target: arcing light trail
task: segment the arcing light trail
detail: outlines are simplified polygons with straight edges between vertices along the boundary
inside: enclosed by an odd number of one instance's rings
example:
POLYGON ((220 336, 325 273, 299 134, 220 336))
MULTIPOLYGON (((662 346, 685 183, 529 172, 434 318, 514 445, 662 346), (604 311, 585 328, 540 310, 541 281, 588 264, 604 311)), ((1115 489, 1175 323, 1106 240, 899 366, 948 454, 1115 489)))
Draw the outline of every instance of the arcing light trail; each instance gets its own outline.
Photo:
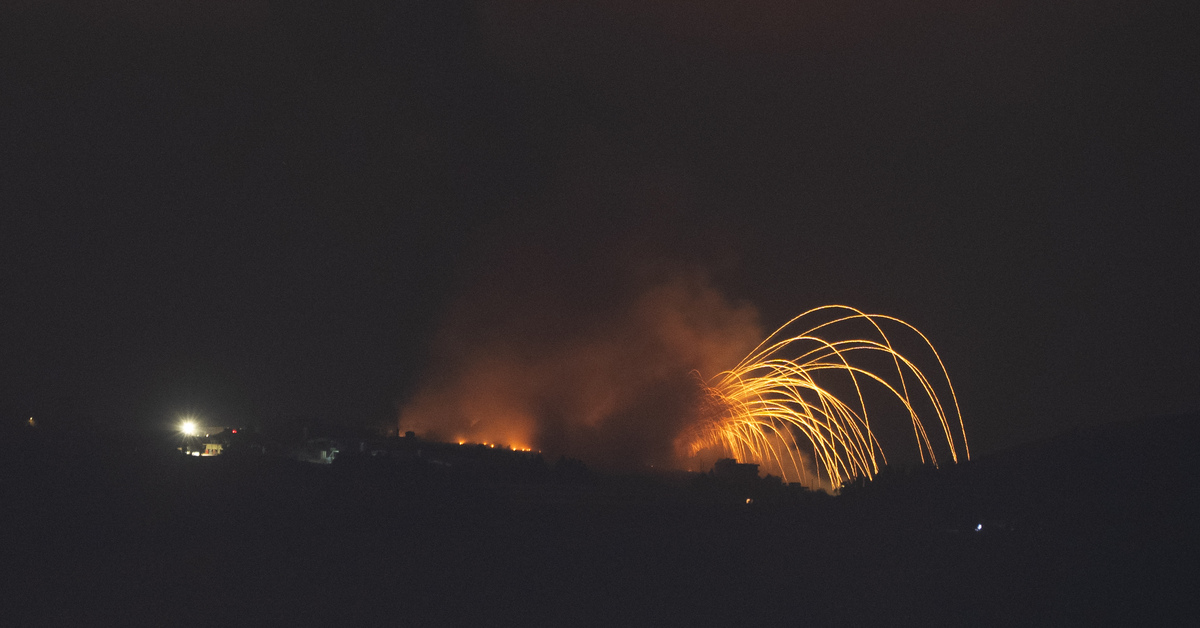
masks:
POLYGON ((831 305, 809 310, 780 327, 731 370, 722 372, 704 385, 705 403, 702 420, 684 439, 691 456, 713 448, 742 462, 755 462, 780 473, 783 480, 817 487, 825 482, 834 489, 858 477, 873 477, 888 460, 873 430, 866 400, 870 389, 882 389, 886 396, 899 402, 889 419, 911 421, 914 439, 922 462, 939 463, 934 444, 940 449, 943 435, 951 459, 957 463, 960 453, 969 460, 969 449, 958 403, 943 362, 927 337, 907 322, 886 315, 868 314, 847 306, 831 305), (895 349, 885 327, 921 339, 940 369, 931 380, 914 363, 895 349), (836 332, 855 326, 868 332, 864 337, 837 339, 836 332), (863 363, 872 361, 887 365, 869 370, 863 363), (810 453, 814 471, 810 473, 803 458, 810 453), (790 332, 807 324, 814 325, 801 333, 790 332), (948 393, 948 406, 938 395, 948 393))

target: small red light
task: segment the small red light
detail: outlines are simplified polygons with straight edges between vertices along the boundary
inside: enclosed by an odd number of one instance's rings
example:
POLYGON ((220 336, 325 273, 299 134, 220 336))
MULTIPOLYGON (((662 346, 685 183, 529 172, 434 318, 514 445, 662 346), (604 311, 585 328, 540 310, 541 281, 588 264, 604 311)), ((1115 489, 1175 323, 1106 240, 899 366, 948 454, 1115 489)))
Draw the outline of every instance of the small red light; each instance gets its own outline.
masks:
POLYGON ((233 429, 232 432, 232 433, 236 434, 237 433, 237 429, 233 429))

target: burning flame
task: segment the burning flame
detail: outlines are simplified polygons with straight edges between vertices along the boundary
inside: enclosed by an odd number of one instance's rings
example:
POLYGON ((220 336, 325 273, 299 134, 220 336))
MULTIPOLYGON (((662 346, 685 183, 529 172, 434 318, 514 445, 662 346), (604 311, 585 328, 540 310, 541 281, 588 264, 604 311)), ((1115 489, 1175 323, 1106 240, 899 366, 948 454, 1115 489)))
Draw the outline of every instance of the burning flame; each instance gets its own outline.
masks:
POLYGON ((826 482, 834 489, 858 477, 872 478, 887 461, 868 414, 865 388, 882 388, 885 396, 897 400, 910 421, 921 462, 939 463, 933 443, 941 441, 935 428, 932 439, 917 408, 935 416, 951 458, 957 463, 960 451, 969 460, 969 449, 958 402, 941 357, 924 334, 906 322, 890 316, 865 313, 849 306, 827 305, 802 313, 771 334, 735 367, 703 383, 705 399, 701 422, 686 433, 682 441, 690 457, 712 448, 743 462, 756 462, 781 474, 783 480, 813 486, 826 482), (884 328, 898 326, 902 334, 919 336, 937 362, 941 374, 931 381, 913 362, 896 350, 884 328), (821 336, 856 324, 868 332, 865 337, 829 341, 821 336), (793 336, 788 330, 829 314, 834 317, 793 336), (861 364, 874 360, 885 366, 871 370, 861 364), (804 460, 810 448, 814 479, 804 460), (948 395, 952 410, 939 397, 937 388, 948 395))

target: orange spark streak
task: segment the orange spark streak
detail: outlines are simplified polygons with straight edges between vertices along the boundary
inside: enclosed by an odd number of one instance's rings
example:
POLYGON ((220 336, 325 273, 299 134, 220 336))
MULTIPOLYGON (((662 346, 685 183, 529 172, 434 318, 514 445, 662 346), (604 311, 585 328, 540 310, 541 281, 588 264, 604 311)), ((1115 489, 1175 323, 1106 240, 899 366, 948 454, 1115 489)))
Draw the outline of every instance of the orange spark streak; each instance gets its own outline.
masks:
POLYGON ((707 400, 704 417, 685 438, 690 456, 712 447, 743 462, 752 461, 779 471, 784 481, 813 486, 827 481, 833 489, 860 476, 872 478, 887 461, 883 448, 873 432, 863 388, 872 383, 897 401, 910 420, 921 461, 939 464, 934 444, 918 412, 918 406, 931 409, 942 429, 951 459, 957 463, 960 449, 969 460, 969 449, 958 401, 941 357, 926 336, 910 324, 890 316, 864 313, 848 306, 830 305, 812 309, 790 320, 763 341, 733 369, 721 373, 703 385, 707 400), (896 350, 882 325, 895 325, 918 335, 937 361, 942 376, 931 381, 914 363, 896 350), (856 321, 869 323, 874 332, 866 337, 828 341, 815 334, 838 330, 856 321), (894 367, 879 373, 855 364, 870 354, 883 354, 894 367), (796 335, 785 332, 801 321, 829 313, 835 316, 796 335), (802 444, 805 455, 810 446, 817 477, 811 479, 803 461, 802 444), (953 408, 952 415, 937 394, 948 392, 953 408))

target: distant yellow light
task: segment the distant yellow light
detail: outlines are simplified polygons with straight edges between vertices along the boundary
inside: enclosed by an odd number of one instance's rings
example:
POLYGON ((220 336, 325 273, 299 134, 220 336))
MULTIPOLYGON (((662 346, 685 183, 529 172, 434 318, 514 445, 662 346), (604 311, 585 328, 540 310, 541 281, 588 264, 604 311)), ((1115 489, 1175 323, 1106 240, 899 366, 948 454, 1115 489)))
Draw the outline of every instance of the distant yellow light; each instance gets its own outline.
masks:
POLYGON ((190 420, 185 420, 181 425, 181 431, 186 435, 191 436, 195 436, 198 431, 195 422, 190 420))

